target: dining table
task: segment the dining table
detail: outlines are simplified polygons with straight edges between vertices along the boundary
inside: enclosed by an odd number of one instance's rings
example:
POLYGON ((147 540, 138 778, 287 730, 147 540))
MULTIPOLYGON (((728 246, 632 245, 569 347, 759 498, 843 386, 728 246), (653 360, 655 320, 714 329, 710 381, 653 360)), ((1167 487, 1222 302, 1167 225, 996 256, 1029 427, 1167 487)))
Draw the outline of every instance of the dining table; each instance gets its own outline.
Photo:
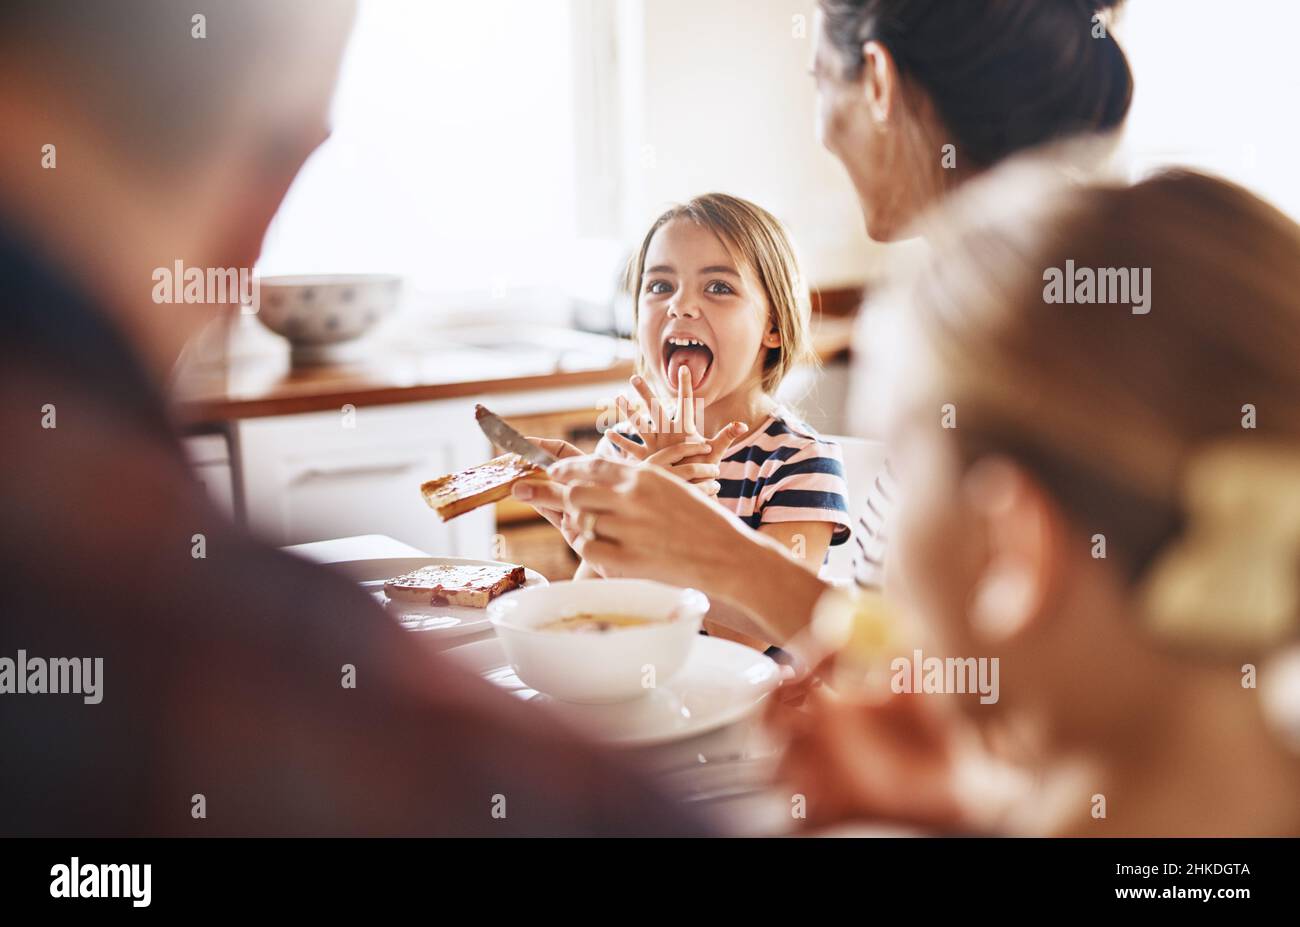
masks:
MULTIPOLYGON (((647 772, 658 787, 691 807, 725 833, 750 836, 786 834, 796 829, 800 799, 773 783, 781 749, 763 727, 762 703, 740 720, 694 736, 646 746, 610 747, 624 753, 632 766, 647 772)), ((344 568, 350 563, 386 558, 417 558, 434 556, 389 536, 374 534, 324 540, 285 547, 285 551, 328 568, 344 568)), ((435 650, 450 651, 493 639, 496 632, 490 625, 482 630, 448 639, 434 637, 428 641, 435 650)))

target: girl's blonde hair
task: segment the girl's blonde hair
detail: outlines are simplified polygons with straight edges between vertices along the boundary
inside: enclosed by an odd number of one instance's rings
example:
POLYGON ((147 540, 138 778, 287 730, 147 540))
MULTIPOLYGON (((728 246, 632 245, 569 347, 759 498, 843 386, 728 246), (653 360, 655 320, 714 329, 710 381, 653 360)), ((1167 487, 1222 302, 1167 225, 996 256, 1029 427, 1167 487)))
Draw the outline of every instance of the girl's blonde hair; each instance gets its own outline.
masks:
MULTIPOLYGON (((904 331, 919 336, 935 403, 955 405, 957 427, 948 432, 967 461, 988 453, 1003 453, 1024 465, 1087 533, 1099 532, 1136 586, 1148 582, 1154 567, 1185 542, 1197 508, 1188 504, 1188 478, 1215 447, 1242 449, 1240 474, 1256 472, 1251 457, 1265 451, 1295 464, 1291 480, 1264 504, 1265 518, 1300 490, 1300 227, 1273 207, 1234 184, 1190 171, 1168 171, 1134 185, 1071 186, 1045 166, 1013 165, 956 193, 926 226, 931 250, 923 270, 906 283, 904 331), (1078 268, 1150 271, 1146 314, 1136 313, 1131 303, 1062 303, 1048 297, 1045 280, 1069 261, 1078 268)), ((1214 526, 1227 546, 1240 545, 1253 526, 1220 521, 1214 526)), ((1299 546, 1275 580, 1300 584, 1299 546)), ((1243 601, 1256 589, 1223 590, 1243 601)))
POLYGON ((770 321, 781 337, 781 346, 767 349, 763 362, 762 386, 765 392, 772 395, 794 365, 815 363, 810 331, 811 298, 793 247, 783 225, 770 213, 753 203, 727 194, 709 193, 672 207, 658 217, 646 233, 637 252, 628 263, 625 285, 633 301, 634 319, 639 312, 639 297, 648 249, 656 232, 670 221, 685 218, 716 233, 734 260, 750 268, 763 288, 771 314, 770 321))

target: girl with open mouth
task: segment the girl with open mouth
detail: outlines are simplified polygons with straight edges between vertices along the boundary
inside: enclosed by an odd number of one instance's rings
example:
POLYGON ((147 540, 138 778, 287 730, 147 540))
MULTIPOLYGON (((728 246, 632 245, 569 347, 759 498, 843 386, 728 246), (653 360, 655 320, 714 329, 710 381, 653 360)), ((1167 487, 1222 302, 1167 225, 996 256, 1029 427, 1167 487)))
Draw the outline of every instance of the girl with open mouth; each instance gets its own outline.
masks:
MULTIPOLYGON (((782 543, 813 571, 820 567, 830 545, 847 542, 850 526, 840 451, 773 398, 781 382, 793 366, 811 359, 809 330, 810 296, 785 230, 774 216, 748 201, 722 194, 707 194, 664 212, 651 227, 629 267, 628 287, 635 299, 640 374, 631 381, 644 404, 635 410, 622 406, 624 425, 606 432, 596 454, 664 466, 692 482, 750 527, 782 543)), ((710 632, 755 645, 760 642, 705 622, 710 632)))

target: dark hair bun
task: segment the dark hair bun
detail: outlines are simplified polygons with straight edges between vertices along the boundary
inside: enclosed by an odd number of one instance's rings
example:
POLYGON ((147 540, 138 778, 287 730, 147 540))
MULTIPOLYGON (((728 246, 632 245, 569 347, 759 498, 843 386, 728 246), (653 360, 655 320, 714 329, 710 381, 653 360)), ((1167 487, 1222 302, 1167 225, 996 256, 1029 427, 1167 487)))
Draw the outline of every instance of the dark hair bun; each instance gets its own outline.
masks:
POLYGON ((1126 57, 1113 36, 1094 37, 1093 15, 1121 6, 1120 0, 822 0, 826 36, 856 73, 862 66, 862 43, 876 39, 889 49, 901 74, 927 92, 959 149, 975 164, 990 165, 1021 150, 1071 135, 1116 129, 1125 120, 1131 101, 1133 81, 1126 57))

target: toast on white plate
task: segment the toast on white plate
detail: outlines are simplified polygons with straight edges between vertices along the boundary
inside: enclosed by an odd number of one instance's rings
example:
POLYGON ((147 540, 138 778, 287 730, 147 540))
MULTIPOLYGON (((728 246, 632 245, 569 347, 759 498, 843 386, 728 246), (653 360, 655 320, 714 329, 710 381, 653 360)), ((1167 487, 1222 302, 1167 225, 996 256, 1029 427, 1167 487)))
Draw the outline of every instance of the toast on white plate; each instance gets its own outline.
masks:
POLYGON ((424 567, 385 581, 383 591, 390 600, 414 605, 483 608, 495 597, 523 585, 525 581, 525 570, 523 566, 510 564, 437 564, 424 567))
POLYGON ((425 482, 421 486, 421 492, 427 504, 436 511, 443 522, 487 504, 506 498, 515 483, 525 479, 547 479, 545 471, 517 454, 505 453, 482 464, 425 482))

